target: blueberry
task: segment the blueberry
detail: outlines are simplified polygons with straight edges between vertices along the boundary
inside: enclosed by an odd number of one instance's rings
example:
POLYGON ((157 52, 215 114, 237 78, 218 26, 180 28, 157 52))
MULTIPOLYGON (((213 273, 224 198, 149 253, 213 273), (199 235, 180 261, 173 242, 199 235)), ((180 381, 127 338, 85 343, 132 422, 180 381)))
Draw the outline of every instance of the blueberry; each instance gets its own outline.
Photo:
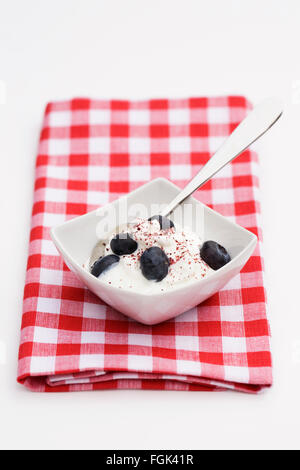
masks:
POLYGON ((214 270, 218 270, 226 264, 232 259, 226 249, 215 241, 205 241, 200 250, 200 255, 203 260, 214 270))
POLYGON ((100 258, 95 262, 91 268, 91 274, 95 276, 95 277, 99 277, 100 275, 101 274, 113 265, 119 262, 119 256, 113 255, 107 255, 107 256, 100 258))
POLYGON ((145 250, 141 257, 140 262, 142 273, 146 279, 151 280, 160 281, 165 278, 168 273, 169 264, 169 260, 164 251, 160 247, 154 246, 146 250, 145 250))
POLYGON ((161 231, 162 230, 167 230, 171 228, 174 228, 174 224, 171 220, 166 217, 159 215, 154 215, 147 220, 149 221, 156 220, 159 222, 161 231))
POLYGON ((115 254, 119 255, 123 255, 132 254, 137 249, 138 245, 136 241, 127 233, 120 233, 122 234, 117 234, 111 241, 110 245, 111 249, 115 254))

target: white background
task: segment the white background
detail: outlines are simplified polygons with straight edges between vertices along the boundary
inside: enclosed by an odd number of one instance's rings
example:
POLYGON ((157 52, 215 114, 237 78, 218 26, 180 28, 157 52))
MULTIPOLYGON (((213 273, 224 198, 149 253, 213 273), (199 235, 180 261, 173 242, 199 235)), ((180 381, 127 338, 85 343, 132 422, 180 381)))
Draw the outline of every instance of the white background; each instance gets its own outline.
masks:
POLYGON ((0 172, 1 236, 0 281, 1 299, 0 322, 0 447, 5 448, 195 448, 299 448, 300 388, 299 225, 299 199, 300 71, 300 2, 296 0, 207 1, 201 0, 50 0, 0 0, 0 172), (274 387, 261 395, 253 396, 229 392, 213 393, 113 391, 60 394, 35 394, 16 384, 17 353, 32 198, 35 154, 44 105, 50 100, 82 96, 117 98, 177 97, 245 93, 254 103, 270 95, 280 95, 285 101, 284 117, 262 140, 260 153, 262 170, 261 184, 266 266, 270 317, 273 339, 274 387))

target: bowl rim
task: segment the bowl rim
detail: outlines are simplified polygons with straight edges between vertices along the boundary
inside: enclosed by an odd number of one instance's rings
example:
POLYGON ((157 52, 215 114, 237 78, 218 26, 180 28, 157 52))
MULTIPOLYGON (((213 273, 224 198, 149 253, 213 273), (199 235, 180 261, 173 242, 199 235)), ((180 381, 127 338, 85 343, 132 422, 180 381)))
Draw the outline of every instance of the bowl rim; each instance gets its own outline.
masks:
POLYGON ((242 256, 249 248, 253 251, 257 242, 257 236, 252 232, 248 230, 236 223, 228 219, 223 215, 212 209, 205 204, 191 196, 190 199, 205 207, 207 211, 213 214, 221 219, 225 219, 227 223, 250 235, 251 239, 250 243, 235 257, 228 263, 219 269, 217 270, 212 270, 209 275, 201 279, 193 279, 188 282, 188 284, 181 284, 172 286, 172 288, 161 292, 137 292, 128 288, 124 288, 120 289, 114 286, 108 284, 93 275, 76 261, 72 255, 67 251, 61 243, 56 233, 56 230, 63 226, 71 225, 77 221, 98 212, 106 207, 119 201, 123 198, 127 198, 130 194, 136 194, 142 191, 145 187, 149 186, 155 182, 162 182, 172 186, 177 189, 182 189, 167 179, 162 177, 158 177, 146 183, 134 190, 128 193, 123 195, 119 198, 84 214, 71 219, 55 226, 50 229, 50 235, 53 242, 60 253, 83 274, 95 282, 111 291, 121 292, 125 292, 129 294, 148 297, 160 296, 164 296, 169 293, 181 291, 191 286, 204 284, 208 281, 214 279, 229 270, 231 269, 232 263, 242 256))

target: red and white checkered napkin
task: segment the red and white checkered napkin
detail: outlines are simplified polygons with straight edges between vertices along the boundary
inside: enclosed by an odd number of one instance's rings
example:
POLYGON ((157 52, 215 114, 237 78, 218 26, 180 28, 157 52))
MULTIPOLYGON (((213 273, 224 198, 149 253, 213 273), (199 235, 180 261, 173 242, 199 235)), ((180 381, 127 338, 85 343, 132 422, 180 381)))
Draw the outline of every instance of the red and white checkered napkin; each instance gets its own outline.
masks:
MULTIPOLYGON (((196 173, 251 108, 244 97, 227 97, 139 101, 106 101, 83 99, 50 103, 46 109, 37 158, 34 200, 23 310, 18 377, 19 382, 36 391, 65 391, 122 388, 182 390, 208 390, 233 389, 255 393, 272 382, 269 330, 266 312, 260 243, 244 269, 220 292, 199 306, 170 321, 151 327, 134 322, 106 305, 90 292, 63 263, 50 238, 49 228, 113 200, 158 176, 166 177, 182 187, 196 173)), ((261 232, 258 226, 259 209, 258 194, 258 163, 256 154, 249 149, 204 186, 195 196, 224 215, 257 234, 261 242, 261 232)))

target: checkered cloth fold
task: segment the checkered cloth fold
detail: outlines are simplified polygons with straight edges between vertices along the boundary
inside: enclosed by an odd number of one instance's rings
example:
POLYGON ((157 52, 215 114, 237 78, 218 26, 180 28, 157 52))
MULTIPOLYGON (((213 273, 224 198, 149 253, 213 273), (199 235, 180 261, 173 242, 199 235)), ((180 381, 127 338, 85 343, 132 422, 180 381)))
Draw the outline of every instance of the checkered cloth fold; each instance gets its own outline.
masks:
POLYGON ((269 329, 266 311, 261 250, 261 231, 259 227, 258 160, 254 150, 248 150, 224 169, 195 194, 196 198, 256 234, 259 239, 255 252, 242 271, 218 293, 197 307, 163 324, 147 326, 134 322, 105 304, 89 291, 64 264, 51 241, 49 231, 55 225, 103 205, 134 189, 153 178, 163 175, 182 187, 198 171, 247 113, 251 106, 245 98, 240 96, 139 101, 110 101, 83 99, 49 103, 46 108, 37 157, 33 211, 24 299, 19 357, 18 381, 34 391, 65 391, 125 388, 176 390, 217 390, 230 389, 249 392, 257 392, 272 383, 269 329))

